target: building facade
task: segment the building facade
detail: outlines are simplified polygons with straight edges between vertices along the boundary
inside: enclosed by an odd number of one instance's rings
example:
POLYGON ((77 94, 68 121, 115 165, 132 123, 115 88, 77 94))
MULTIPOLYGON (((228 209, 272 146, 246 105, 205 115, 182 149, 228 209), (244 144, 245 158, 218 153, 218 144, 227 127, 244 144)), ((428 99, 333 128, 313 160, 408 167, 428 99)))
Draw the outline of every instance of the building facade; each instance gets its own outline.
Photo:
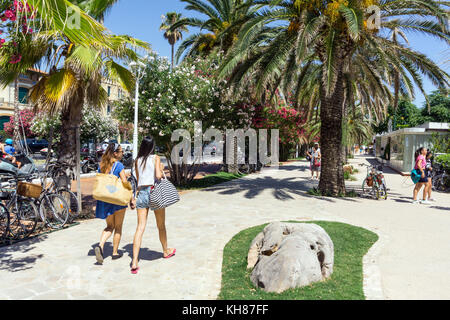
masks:
POLYGON ((414 157, 415 151, 421 147, 424 147, 428 149, 432 148, 431 140, 433 133, 447 134, 449 131, 449 123, 437 123, 429 122, 414 128, 408 128, 399 130, 376 137, 375 147, 375 151, 377 159, 392 168, 404 174, 409 174, 415 165, 415 161, 414 157))
MULTIPOLYGON (((26 108, 30 108, 28 101, 28 96, 31 89, 39 80, 46 73, 40 70, 34 69, 29 69, 27 73, 20 75, 18 80, 19 92, 19 107, 21 110, 26 108)), ((0 131, 4 130, 4 124, 10 121, 10 117, 14 117, 14 104, 15 94, 14 81, 5 88, 0 88, 0 131)))
MULTIPOLYGON (((39 80, 46 73, 40 70, 34 69, 29 69, 27 73, 19 75, 19 108, 22 110, 26 108, 32 108, 28 100, 28 96, 31 89, 39 80)), ((4 124, 9 122, 10 118, 14 116, 14 100, 15 96, 14 81, 5 88, 0 88, 0 131, 4 131, 4 124)), ((114 102, 123 98, 127 95, 126 91, 116 82, 110 80, 105 78, 102 82, 102 86, 108 94, 108 102, 102 109, 102 115, 111 115, 113 110, 114 102)))
POLYGON ((108 98, 108 102, 104 107, 101 112, 105 115, 111 115, 113 111, 114 106, 114 102, 120 100, 128 95, 128 94, 118 83, 106 78, 102 81, 102 86, 105 90, 107 93, 108 98))

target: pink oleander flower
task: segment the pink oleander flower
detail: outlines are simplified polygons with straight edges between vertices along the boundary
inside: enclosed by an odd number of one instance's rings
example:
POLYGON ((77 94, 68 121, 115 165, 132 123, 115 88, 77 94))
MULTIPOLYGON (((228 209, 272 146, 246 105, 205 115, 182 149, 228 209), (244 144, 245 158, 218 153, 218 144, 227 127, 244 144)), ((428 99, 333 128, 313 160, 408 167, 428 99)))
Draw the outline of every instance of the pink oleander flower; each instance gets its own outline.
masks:
POLYGON ((22 59, 22 55, 21 54, 17 54, 13 56, 12 55, 10 62, 9 60, 10 64, 15 64, 19 63, 22 59))

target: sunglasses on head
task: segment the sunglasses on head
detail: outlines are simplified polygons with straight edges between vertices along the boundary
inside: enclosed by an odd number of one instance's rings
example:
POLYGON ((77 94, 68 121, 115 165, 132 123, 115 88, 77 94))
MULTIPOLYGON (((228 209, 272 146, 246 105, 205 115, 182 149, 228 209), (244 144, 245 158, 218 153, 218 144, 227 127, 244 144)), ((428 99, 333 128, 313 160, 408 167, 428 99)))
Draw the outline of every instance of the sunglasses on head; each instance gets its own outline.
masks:
POLYGON ((119 145, 121 144, 115 143, 111 143, 111 147, 112 145, 113 147, 114 152, 117 152, 121 146, 119 145))

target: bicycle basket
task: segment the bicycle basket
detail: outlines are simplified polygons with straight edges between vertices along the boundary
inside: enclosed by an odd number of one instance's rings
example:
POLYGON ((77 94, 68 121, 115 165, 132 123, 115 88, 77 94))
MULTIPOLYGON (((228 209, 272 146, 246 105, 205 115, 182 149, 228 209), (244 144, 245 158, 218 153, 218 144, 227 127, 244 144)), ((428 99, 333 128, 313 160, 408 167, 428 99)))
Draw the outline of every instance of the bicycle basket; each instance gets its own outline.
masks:
POLYGON ((17 194, 21 195, 22 196, 30 198, 39 198, 42 191, 42 186, 34 184, 22 182, 19 182, 17 188, 17 194))
POLYGON ((54 178, 56 179, 54 180, 55 184, 58 189, 61 188, 70 188, 71 183, 71 179, 66 175, 60 175, 54 178))
POLYGON ((383 183, 383 176, 382 175, 378 175, 377 178, 378 183, 381 184, 383 183))
POLYGON ((367 180, 367 184, 370 188, 371 187, 373 186, 373 182, 374 182, 372 177, 368 177, 367 180))

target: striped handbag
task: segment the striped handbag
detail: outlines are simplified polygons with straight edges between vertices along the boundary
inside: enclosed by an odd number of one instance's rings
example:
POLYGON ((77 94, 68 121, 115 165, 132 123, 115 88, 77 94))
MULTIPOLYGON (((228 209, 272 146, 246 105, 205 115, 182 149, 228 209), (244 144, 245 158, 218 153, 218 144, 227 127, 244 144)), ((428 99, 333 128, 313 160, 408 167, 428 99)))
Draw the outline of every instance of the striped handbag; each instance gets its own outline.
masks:
POLYGON ((180 200, 180 197, 177 190, 173 184, 168 180, 163 171, 164 177, 160 181, 156 181, 154 187, 151 191, 150 196, 150 210, 156 210, 166 208, 174 204, 180 200))

